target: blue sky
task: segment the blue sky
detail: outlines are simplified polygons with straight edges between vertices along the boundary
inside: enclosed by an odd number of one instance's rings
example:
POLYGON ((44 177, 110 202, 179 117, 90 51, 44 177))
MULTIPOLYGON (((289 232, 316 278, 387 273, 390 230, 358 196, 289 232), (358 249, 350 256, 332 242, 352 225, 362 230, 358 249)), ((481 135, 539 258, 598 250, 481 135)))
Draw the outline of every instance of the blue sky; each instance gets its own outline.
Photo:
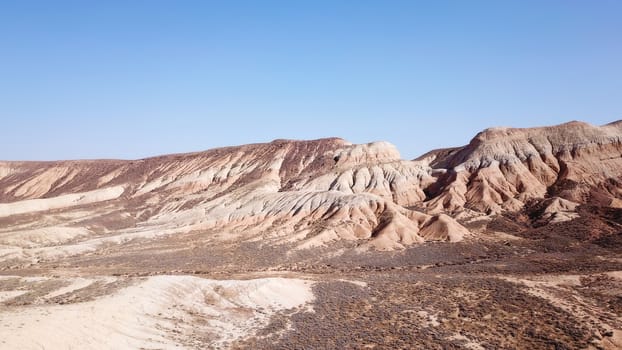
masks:
POLYGON ((98 158, 138 158, 158 154, 194 151, 222 146, 267 141, 278 138, 307 139, 336 136, 358 143, 384 139, 397 145, 404 158, 412 158, 432 148, 463 145, 478 131, 489 126, 532 126, 554 124, 577 119, 600 125, 622 117, 622 1, 607 0, 401 1, 157 1, 48 1, 8 0, 0 2, 0 159, 11 160, 98 158))

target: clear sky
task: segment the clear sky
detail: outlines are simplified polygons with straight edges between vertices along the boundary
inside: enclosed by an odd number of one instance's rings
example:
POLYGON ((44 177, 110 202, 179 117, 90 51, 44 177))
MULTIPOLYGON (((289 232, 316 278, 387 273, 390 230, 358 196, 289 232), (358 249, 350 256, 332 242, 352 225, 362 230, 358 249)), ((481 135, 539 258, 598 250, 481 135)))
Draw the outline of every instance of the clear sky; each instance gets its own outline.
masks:
POLYGON ((13 160, 96 158, 138 158, 158 154, 204 150, 213 147, 268 141, 278 138, 307 139, 336 136, 358 143, 384 139, 397 145, 404 158, 412 158, 430 149, 465 144, 477 131, 490 126, 538 126, 579 119, 599 125, 622 118, 622 1, 588 0, 393 1, 389 0, 229 1, 160 1, 156 0, 56 1, 0 0, 0 159, 13 160))

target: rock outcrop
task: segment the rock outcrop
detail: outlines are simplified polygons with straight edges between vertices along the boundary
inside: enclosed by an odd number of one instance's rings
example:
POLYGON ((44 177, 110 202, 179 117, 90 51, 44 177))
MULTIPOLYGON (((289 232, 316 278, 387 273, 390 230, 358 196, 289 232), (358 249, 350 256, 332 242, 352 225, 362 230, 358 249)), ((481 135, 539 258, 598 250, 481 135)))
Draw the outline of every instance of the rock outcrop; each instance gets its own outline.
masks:
POLYGON ((454 211, 466 208, 488 213, 496 213, 506 210, 514 211, 522 208, 528 200, 556 196, 578 203, 596 201, 608 206, 622 195, 622 121, 599 127, 580 122, 571 122, 557 126, 525 129, 499 128, 488 129, 480 133, 466 147, 429 153, 422 159, 437 171, 438 180, 427 189, 428 195, 427 207, 431 212, 454 211))

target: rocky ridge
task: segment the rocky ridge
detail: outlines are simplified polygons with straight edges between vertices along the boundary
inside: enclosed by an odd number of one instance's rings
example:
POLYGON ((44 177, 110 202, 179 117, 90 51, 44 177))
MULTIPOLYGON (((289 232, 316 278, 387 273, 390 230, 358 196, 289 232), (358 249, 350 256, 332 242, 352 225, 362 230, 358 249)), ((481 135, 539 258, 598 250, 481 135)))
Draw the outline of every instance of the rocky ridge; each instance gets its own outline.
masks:
POLYGON ((466 208, 487 213, 497 213, 504 210, 519 211, 529 200, 556 197, 577 203, 599 202, 599 204, 617 206, 621 193, 620 181, 622 165, 622 122, 616 122, 600 127, 577 121, 550 127, 521 129, 507 128, 491 128, 480 133, 466 146, 448 151, 429 152, 423 159, 440 174, 437 181, 428 190, 428 200, 425 206, 431 211, 454 211, 466 208))
POLYGON ((545 203, 540 220, 556 222, 575 219, 577 204, 596 203, 617 207, 622 199, 621 175, 622 163, 622 121, 599 127, 577 121, 557 126, 527 129, 495 128, 482 131, 465 147, 430 152, 414 161, 402 160, 396 148, 385 142, 356 145, 337 138, 308 141, 277 140, 267 143, 215 149, 203 152, 162 156, 133 161, 107 160, 40 162, 0 162, 0 257, 4 260, 51 260, 83 253, 95 254, 103 247, 139 239, 150 239, 197 231, 213 242, 259 242, 266 245, 287 245, 296 250, 329 245, 333 242, 350 242, 348 246, 357 249, 393 250, 426 240, 459 241, 474 235, 455 219, 468 212, 470 216, 494 215, 506 211, 519 211, 534 201, 545 203))

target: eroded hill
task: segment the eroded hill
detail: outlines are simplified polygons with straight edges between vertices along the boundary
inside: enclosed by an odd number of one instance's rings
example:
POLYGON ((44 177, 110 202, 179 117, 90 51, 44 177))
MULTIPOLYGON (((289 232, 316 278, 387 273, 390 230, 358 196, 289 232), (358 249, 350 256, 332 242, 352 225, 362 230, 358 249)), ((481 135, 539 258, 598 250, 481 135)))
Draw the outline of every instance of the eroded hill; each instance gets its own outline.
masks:
POLYGON ((356 145, 337 138, 308 141, 276 140, 272 142, 136 160, 102 160, 39 162, 0 162, 0 348, 82 347, 105 348, 111 343, 139 348, 472 348, 595 348, 614 349, 622 347, 622 121, 602 126, 573 122, 557 126, 525 129, 495 128, 482 131, 465 147, 432 151, 413 161, 403 160, 395 147, 385 142, 356 145))

